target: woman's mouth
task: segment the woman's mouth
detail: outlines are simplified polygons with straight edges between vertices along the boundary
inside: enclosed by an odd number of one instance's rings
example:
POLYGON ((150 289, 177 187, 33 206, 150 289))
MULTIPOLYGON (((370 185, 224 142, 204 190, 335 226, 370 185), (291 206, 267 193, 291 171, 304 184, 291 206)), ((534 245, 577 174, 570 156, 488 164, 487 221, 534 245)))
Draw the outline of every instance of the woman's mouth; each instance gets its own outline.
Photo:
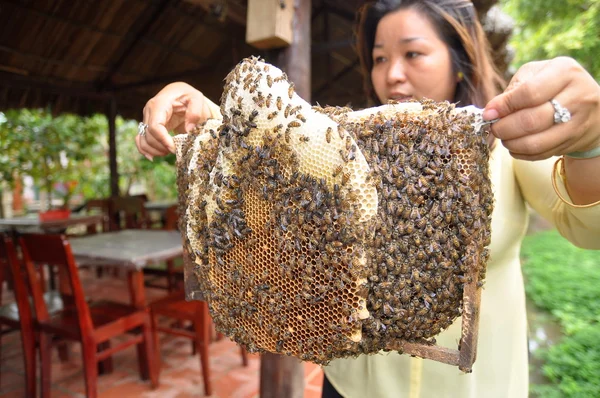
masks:
POLYGON ((405 102, 411 99, 412 97, 412 96, 400 94, 394 94, 389 97, 389 100, 397 102, 405 102))

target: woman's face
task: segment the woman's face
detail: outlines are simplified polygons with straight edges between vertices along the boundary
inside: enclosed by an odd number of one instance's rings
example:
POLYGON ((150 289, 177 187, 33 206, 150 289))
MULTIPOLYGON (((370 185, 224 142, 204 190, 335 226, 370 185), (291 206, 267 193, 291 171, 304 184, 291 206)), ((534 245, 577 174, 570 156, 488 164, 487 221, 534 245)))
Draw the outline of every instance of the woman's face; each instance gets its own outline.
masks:
POLYGON ((388 14, 381 19, 377 27, 373 53, 373 68, 371 72, 371 78, 376 93, 381 102, 385 104, 389 100, 405 100, 411 98, 419 99, 426 98, 438 101, 453 100, 458 79, 452 70, 450 53, 448 47, 438 36, 437 32, 429 19, 417 11, 410 8, 399 10, 388 14))

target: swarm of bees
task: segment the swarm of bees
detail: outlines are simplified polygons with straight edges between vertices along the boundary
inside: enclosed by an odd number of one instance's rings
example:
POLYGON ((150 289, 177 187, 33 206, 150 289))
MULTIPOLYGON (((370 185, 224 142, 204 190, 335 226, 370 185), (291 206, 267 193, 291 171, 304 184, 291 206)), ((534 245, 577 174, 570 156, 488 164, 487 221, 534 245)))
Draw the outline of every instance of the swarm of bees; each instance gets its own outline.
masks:
POLYGON ((181 226, 198 281, 218 330, 253 352, 275 352, 326 365, 331 359, 387 350, 398 340, 434 345, 434 336, 447 327, 461 314, 462 294, 474 271, 481 282, 485 275, 492 206, 492 195, 488 173, 489 150, 484 134, 473 127, 473 116, 449 104, 426 101, 386 105, 356 112, 342 107, 312 107, 295 93, 284 72, 256 58, 244 59, 227 77, 221 101, 222 120, 210 120, 176 139, 181 226))

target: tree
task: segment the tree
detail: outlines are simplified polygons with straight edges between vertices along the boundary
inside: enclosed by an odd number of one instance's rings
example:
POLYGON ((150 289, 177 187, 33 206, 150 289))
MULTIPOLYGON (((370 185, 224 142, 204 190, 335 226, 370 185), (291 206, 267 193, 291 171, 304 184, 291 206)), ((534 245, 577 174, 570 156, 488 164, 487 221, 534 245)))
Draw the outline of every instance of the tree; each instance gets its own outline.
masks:
POLYGON ((584 66, 596 80, 600 82, 600 15, 600 0, 502 0, 503 10, 514 18, 515 28, 511 44, 516 50, 514 66, 519 66, 529 61, 545 59, 563 55, 572 57, 584 66))
MULTIPOLYGON (((17 176, 30 175, 48 194, 48 206, 49 208, 56 183, 64 183, 75 180, 80 175, 79 163, 88 158, 90 149, 95 145, 99 135, 98 126, 93 123, 89 123, 89 119, 67 114, 54 117, 49 109, 22 110, 8 110, 4 115, 4 119, 0 125, 0 140, 6 152, 0 161, 0 169, 5 180, 10 181, 17 176)), ((70 189, 64 192, 66 205, 74 190, 70 189)))
MULTIPOLYGON (((38 109, 19 109, 0 113, 0 179, 10 185, 17 176, 30 175, 49 195, 49 201, 57 182, 77 181, 76 191, 88 199, 109 196, 108 137, 108 127, 105 115, 95 115, 85 118, 69 114, 53 116, 50 110, 38 109)), ((157 159, 153 162, 148 161, 136 150, 134 138, 137 132, 137 121, 125 120, 119 117, 116 122, 117 126, 117 148, 120 177, 119 183, 121 194, 127 195, 132 185, 137 183, 145 186, 149 197, 156 199, 174 199, 176 195, 176 175, 173 155, 157 159)))

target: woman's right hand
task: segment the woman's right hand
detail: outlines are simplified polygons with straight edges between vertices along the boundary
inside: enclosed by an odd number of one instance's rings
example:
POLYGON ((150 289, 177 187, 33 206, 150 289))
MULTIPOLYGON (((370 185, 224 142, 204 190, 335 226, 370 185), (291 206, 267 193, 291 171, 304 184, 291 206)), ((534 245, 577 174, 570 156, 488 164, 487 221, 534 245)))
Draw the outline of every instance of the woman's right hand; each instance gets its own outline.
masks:
POLYGON ((148 125, 146 135, 136 135, 136 143, 138 150, 150 160, 155 156, 164 156, 170 152, 175 153, 174 141, 168 131, 174 131, 177 135, 189 131, 194 127, 212 116, 203 94, 198 90, 186 83, 176 82, 166 86, 147 102, 143 110, 143 123, 148 125))

